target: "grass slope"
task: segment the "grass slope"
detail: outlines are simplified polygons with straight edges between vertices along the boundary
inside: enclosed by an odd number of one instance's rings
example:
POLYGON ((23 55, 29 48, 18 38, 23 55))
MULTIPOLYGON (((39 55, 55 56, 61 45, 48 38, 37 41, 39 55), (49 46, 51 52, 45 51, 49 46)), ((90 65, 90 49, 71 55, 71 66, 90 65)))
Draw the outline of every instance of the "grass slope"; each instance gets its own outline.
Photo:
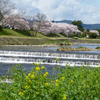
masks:
POLYGON ((10 29, 6 29, 4 28, 0 35, 3 36, 15 36, 22 37, 27 35, 21 34, 23 33, 17 32, 15 31, 10 29))
MULTIPOLYGON (((34 32, 32 31, 27 31, 25 30, 21 31, 23 30, 19 30, 7 29, 3 28, 3 30, 0 34, 0 36, 9 36, 22 37, 33 37, 29 34, 34 34, 34 32)), ((65 37, 63 35, 59 34, 55 34, 43 35, 43 34, 38 32, 35 38, 44 38, 57 37, 65 37)))

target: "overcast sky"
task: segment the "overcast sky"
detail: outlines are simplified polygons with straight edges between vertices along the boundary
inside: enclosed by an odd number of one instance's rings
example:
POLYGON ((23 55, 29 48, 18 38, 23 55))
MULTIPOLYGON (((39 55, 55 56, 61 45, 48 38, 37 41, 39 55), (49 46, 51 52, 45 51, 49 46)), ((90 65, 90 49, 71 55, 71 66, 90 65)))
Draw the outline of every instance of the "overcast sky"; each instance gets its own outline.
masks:
POLYGON ((100 23, 100 0, 12 0, 10 1, 16 3, 16 8, 20 9, 26 12, 27 15, 32 15, 32 16, 40 12, 40 13, 44 13, 47 17, 50 20, 54 20, 58 21, 63 20, 80 20, 84 23, 90 24, 99 23, 100 23))

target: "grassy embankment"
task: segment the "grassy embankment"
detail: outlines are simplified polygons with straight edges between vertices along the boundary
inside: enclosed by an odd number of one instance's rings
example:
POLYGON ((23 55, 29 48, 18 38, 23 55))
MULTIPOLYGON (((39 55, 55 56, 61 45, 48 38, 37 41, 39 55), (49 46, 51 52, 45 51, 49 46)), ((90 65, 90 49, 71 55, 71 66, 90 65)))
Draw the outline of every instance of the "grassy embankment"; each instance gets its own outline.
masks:
POLYGON ((81 39, 83 38, 75 39, 67 38, 61 34, 55 35, 51 34, 51 35, 46 36, 40 33, 37 34, 37 37, 32 37, 30 36, 30 32, 33 32, 31 31, 19 31, 8 29, 3 29, 3 30, 0 34, 0 45, 42 45, 40 44, 45 45, 62 45, 60 46, 65 45, 70 45, 76 43, 100 43, 100 39, 81 39))

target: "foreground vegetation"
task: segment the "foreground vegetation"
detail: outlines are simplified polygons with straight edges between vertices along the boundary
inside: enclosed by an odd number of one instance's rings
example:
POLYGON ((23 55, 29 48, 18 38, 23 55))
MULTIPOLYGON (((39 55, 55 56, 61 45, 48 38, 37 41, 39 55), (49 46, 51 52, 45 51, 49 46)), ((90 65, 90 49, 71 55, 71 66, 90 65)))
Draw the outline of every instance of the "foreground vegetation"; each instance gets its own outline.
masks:
MULTIPOLYGON (((99 100, 100 98, 100 67, 96 68, 92 68, 86 67, 83 66, 79 68, 75 67, 71 67, 71 69, 68 64, 65 68, 55 68, 54 66, 52 73, 53 71, 53 73, 50 77, 48 72, 44 66, 40 67, 40 65, 36 63, 33 64, 35 65, 29 73, 26 73, 24 68, 23 70, 21 65, 19 65, 13 66, 13 70, 11 72, 11 76, 9 76, 9 74, 10 70, 8 68, 8 76, 6 77, 7 79, 11 78, 13 79, 12 83, 8 84, 4 82, 1 82, 0 85, 0 100, 99 100), (57 73, 57 70, 61 71, 59 72, 61 73, 57 73)), ((57 58, 56 61, 60 59, 58 58, 57 58)))

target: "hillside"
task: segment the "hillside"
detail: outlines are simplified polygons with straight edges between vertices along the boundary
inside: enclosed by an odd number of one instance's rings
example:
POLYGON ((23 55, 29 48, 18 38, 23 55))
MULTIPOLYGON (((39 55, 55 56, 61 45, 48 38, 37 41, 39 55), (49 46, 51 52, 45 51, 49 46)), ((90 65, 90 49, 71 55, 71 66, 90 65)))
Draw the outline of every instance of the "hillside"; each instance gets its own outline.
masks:
MULTIPOLYGON (((88 29, 92 30, 95 29, 100 29, 100 24, 85 24, 83 23, 82 25, 85 30, 88 29)), ((54 21, 57 23, 66 23, 71 24, 73 22, 70 20, 62 20, 60 21, 54 21)))
POLYGON ((37 37, 33 37, 30 35, 35 33, 32 31, 24 31, 26 30, 23 31, 19 30, 7 29, 3 28, 3 30, 0 34, 0 37, 4 36, 9 37, 21 37, 34 38, 46 38, 50 37, 48 38, 53 37, 66 37, 64 35, 60 34, 50 34, 46 36, 47 35, 43 35, 43 34, 38 32, 36 36, 37 37))

